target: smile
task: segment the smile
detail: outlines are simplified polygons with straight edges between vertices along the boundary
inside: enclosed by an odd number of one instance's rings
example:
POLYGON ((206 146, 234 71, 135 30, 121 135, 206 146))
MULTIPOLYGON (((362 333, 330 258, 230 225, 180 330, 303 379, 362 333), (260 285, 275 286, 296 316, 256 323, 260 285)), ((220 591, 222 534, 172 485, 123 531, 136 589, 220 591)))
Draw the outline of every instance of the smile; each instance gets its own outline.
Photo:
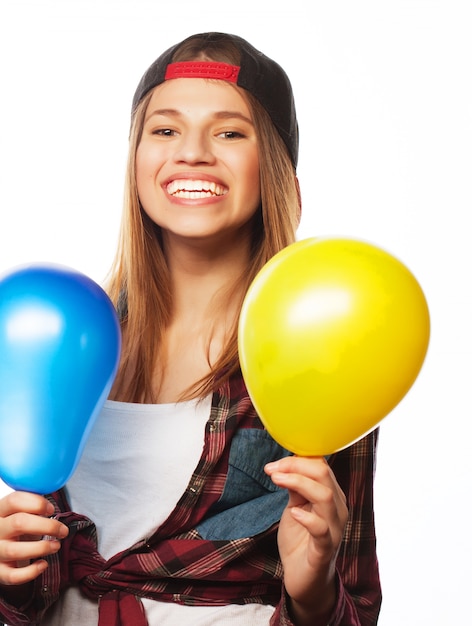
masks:
POLYGON ((168 194, 177 198, 194 199, 214 197, 222 196, 226 194, 228 190, 223 186, 214 182, 202 180, 175 179, 169 183, 166 188, 168 194))

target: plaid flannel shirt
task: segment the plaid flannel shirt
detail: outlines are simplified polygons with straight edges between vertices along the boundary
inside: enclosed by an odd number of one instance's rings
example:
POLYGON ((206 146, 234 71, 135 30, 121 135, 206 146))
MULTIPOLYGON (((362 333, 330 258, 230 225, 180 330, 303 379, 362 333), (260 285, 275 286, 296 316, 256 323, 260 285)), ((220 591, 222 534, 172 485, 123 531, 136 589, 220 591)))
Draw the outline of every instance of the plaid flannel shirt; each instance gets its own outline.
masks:
MULTIPOLYGON (((153 534, 106 561, 97 551, 96 530, 92 521, 69 510, 64 490, 48 496, 56 507, 57 517, 70 527, 70 533, 58 553, 49 557, 49 567, 35 582, 33 596, 17 607, 0 600, 0 616, 11 626, 41 623, 42 616, 68 586, 78 584, 83 593, 99 602, 99 626, 147 626, 147 621, 139 597, 191 605, 219 605, 257 602, 276 606, 269 626, 293 626, 283 585, 283 572, 277 549, 278 521, 287 501, 287 493, 273 484, 263 471, 264 463, 288 454, 266 432, 250 401, 242 377, 238 374, 213 394, 211 415, 206 425, 203 454, 188 486, 171 515, 153 534)), ((329 626, 374 626, 377 622, 381 599, 373 515, 373 487, 377 432, 373 432, 349 448, 331 456, 329 462, 347 498, 350 514, 337 564, 337 605, 328 620, 329 626)))

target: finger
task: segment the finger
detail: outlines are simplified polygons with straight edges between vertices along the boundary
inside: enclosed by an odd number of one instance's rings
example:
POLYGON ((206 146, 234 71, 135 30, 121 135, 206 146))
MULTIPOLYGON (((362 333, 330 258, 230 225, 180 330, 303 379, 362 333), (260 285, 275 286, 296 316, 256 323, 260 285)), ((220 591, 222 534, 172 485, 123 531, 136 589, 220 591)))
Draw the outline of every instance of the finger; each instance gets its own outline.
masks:
POLYGON ((265 470, 271 477, 274 483, 281 487, 292 488, 312 502, 316 501, 321 502, 326 499, 330 500, 330 493, 322 489, 315 490, 315 484, 329 489, 335 496, 336 505, 343 507, 346 501, 345 495, 338 483, 334 474, 326 460, 320 457, 288 457, 266 465, 265 470), (305 485, 305 490, 297 486, 300 483, 305 485), (312 483, 303 480, 303 477, 311 479, 312 483), (308 490, 313 489, 313 495, 310 497, 308 490), (288 478, 292 474, 300 478, 288 478))
POLYGON ((322 457, 306 457, 288 456, 266 465, 265 470, 270 476, 275 472, 298 473, 306 476, 324 484, 329 484, 336 480, 334 475, 326 460, 322 457))
POLYGON ((58 552, 61 546, 61 541, 54 539, 43 540, 36 541, 0 541, 0 562, 7 563, 14 563, 42 558, 58 552))
POLYGON ((308 533, 317 541, 316 545, 319 551, 324 552, 331 552, 335 543, 340 535, 336 527, 329 524, 325 518, 309 510, 299 507, 291 507, 290 512, 291 516, 308 531, 308 533))
MULTIPOLYGON (((294 518, 305 526, 313 536, 322 537, 331 528, 336 536, 343 532, 348 516, 348 511, 344 494, 334 481, 326 479, 322 477, 320 482, 301 474, 278 472, 274 472, 271 477, 273 482, 280 487, 288 489, 289 497, 288 508, 294 518)), ((331 471, 327 466, 321 473, 331 471)))
POLYGON ((30 582, 43 573, 48 566, 47 562, 43 560, 39 560, 22 567, 17 567, 12 564, 0 563, 0 583, 7 586, 20 585, 30 582))
POLYGON ((41 495, 30 493, 17 491, 19 492, 12 492, 0 500, 0 517, 6 517, 20 511, 37 515, 50 516, 54 514, 54 505, 41 495))
POLYGON ((69 528, 54 518, 42 517, 38 515, 23 512, 19 512, 10 515, 0 520, 1 534, 2 540, 9 539, 13 539, 24 536, 31 537, 37 536, 39 537, 48 536, 61 539, 67 536, 69 528))
POLYGON ((277 472, 271 476, 273 482, 278 486, 289 490, 289 506, 300 506, 307 503, 313 506, 320 514, 322 510, 337 505, 333 489, 317 481, 300 474, 277 472))

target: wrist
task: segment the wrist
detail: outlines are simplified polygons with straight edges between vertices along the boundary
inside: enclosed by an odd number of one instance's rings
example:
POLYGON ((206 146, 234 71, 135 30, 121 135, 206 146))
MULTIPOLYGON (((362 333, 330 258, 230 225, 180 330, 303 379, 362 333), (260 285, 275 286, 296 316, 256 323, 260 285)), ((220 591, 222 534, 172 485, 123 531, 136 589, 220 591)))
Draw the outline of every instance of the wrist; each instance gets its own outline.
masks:
POLYGON ((335 599, 331 604, 327 604, 325 609, 318 606, 315 607, 302 604, 296 601, 290 600, 289 603, 289 612, 295 625, 298 626, 328 626, 336 604, 335 599))
POLYGON ((306 600, 295 599, 289 596, 288 599, 288 609, 293 621, 296 626, 329 626, 331 620, 336 611, 338 596, 336 578, 322 588, 318 587, 315 593, 306 600))

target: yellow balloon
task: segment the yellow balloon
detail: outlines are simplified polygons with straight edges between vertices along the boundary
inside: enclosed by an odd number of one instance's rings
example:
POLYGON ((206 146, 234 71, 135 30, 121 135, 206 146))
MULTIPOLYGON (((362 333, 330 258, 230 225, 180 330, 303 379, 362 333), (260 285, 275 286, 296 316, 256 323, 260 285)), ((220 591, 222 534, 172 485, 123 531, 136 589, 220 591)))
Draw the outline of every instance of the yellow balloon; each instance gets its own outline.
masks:
POLYGON ((344 238, 310 238, 292 244, 273 257, 261 270, 250 287, 243 304, 239 324, 239 349, 242 372, 251 399, 264 425, 273 438, 290 451, 302 456, 327 455, 347 447, 375 428, 406 394, 414 382, 422 366, 428 347, 430 331, 429 311, 424 294, 415 277, 397 258, 369 243, 344 238))

